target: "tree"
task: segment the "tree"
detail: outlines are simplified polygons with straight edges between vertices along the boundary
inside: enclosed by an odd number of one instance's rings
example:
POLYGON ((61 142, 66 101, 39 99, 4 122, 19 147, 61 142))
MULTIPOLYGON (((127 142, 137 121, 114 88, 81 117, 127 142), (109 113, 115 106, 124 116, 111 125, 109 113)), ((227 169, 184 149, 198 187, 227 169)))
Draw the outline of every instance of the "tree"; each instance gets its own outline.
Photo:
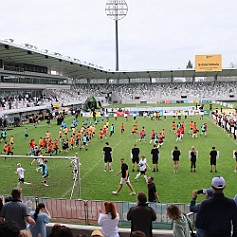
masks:
POLYGON ((189 60, 187 65, 186 68, 188 69, 189 68, 193 68, 193 65, 191 61, 189 60))

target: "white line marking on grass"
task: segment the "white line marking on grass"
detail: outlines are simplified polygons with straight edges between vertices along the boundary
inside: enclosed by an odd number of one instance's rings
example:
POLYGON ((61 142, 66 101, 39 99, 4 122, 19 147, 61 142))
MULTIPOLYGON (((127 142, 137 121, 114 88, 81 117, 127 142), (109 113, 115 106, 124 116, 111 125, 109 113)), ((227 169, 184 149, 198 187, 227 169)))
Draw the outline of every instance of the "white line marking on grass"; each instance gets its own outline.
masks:
MULTIPOLYGON (((83 176, 79 177, 80 179, 81 177, 81 181, 91 173, 98 165, 101 161, 101 159, 100 159, 94 164, 95 165, 91 167, 83 176)), ((63 194, 61 198, 65 198, 64 197, 71 192, 72 188, 69 189, 63 194)), ((113 147, 111 148, 114 149, 118 146, 123 142, 123 140, 119 140, 121 141, 119 142, 113 147)))

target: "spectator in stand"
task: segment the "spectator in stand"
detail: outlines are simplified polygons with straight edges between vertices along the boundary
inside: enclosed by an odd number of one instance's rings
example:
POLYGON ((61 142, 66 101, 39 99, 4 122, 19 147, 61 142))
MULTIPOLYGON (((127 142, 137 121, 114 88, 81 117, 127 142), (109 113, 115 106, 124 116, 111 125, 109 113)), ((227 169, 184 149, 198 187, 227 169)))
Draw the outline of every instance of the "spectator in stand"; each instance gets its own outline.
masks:
POLYGON ((46 208, 44 203, 39 203, 36 208, 35 211, 31 211, 30 213, 31 217, 35 220, 36 224, 35 226, 30 226, 30 228, 29 228, 31 232, 33 237, 38 237, 39 233, 41 237, 45 237, 47 236, 46 231, 46 224, 49 223, 49 222, 51 218, 50 214, 47 208, 46 208))
POLYGON ((27 227, 26 223, 33 225, 35 225, 35 221, 30 217, 30 214, 26 205, 22 203, 21 198, 22 200, 22 189, 20 188, 14 188, 12 191, 12 200, 4 205, 0 214, 0 222, 7 221, 15 221, 20 229, 20 230, 24 229, 28 228, 27 227))
POLYGON ((205 233, 205 237, 227 236, 237 236, 237 209, 235 201, 232 199, 225 197, 223 191, 226 186, 226 183, 224 178, 220 176, 217 176, 212 179, 211 183, 213 192, 213 197, 203 201, 200 206, 200 208, 197 214, 196 221, 196 228, 204 229, 205 233), (231 228, 234 233, 231 234, 231 228))
MULTIPOLYGON (((30 231, 26 229, 22 230, 20 230, 20 234, 19 237, 32 237, 32 235, 30 231)), ((38 236, 37 235, 37 237, 38 237, 38 236)), ((41 236, 40 235, 40 237, 41 237, 41 236)))
POLYGON ((0 236, 3 237, 18 237, 20 234, 20 230, 16 222, 12 221, 6 221, 1 223, 0 224, 0 236))
POLYGON ((91 236, 96 237, 104 237, 104 236, 100 230, 97 229, 93 231, 91 235, 91 236))
POLYGON ((116 210, 114 203, 110 202, 104 202, 104 206, 105 210, 102 214, 99 210, 98 224, 103 227, 102 228, 101 231, 104 236, 107 237, 119 237, 118 228, 119 220, 119 216, 116 210))
POLYGON ((152 237, 152 222, 156 220, 156 214, 154 210, 150 207, 147 204, 147 198, 145 194, 141 192, 139 192, 137 196, 138 205, 134 207, 130 208, 129 212, 127 214, 127 220, 131 220, 131 232, 136 231, 141 231, 145 233, 147 237, 152 237))
MULTIPOLYGON (((211 188, 207 188, 209 189, 195 190, 193 191, 192 195, 192 199, 190 203, 190 211, 196 213, 199 211, 200 207, 201 204, 196 204, 196 200, 198 196, 198 194, 204 194, 206 199, 210 197, 212 197, 213 193, 211 188)), ((205 231, 202 229, 196 228, 196 232, 198 237, 204 237, 205 235, 205 231)))
POLYGON ((176 237, 191 237, 189 225, 191 225, 191 220, 183 213, 181 211, 177 205, 170 205, 167 209, 167 214, 169 217, 169 218, 173 220, 173 236, 176 237))
POLYGON ((130 236, 131 237, 146 237, 145 233, 141 231, 133 231, 130 236))
POLYGON ((55 224, 53 227, 51 232, 49 236, 47 237, 73 237, 73 234, 71 230, 69 230, 71 229, 63 225, 55 224))

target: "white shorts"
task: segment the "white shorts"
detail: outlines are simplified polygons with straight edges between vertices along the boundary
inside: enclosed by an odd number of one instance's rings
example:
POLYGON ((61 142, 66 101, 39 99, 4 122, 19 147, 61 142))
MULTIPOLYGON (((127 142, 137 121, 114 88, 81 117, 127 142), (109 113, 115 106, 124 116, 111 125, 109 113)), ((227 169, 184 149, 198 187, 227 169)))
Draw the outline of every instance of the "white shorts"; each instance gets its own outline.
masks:
POLYGON ((121 184, 131 183, 130 182, 129 176, 127 179, 123 178, 121 178, 120 183, 121 184))

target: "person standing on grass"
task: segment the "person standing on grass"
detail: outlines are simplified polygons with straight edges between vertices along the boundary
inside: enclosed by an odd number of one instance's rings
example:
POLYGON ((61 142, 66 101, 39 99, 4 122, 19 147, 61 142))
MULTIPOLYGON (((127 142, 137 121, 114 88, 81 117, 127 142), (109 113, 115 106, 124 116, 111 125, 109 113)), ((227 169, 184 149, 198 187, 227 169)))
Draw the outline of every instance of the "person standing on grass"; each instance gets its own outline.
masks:
POLYGON ((158 172, 158 166, 159 152, 158 148, 156 144, 154 144, 153 147, 152 151, 151 149, 151 153, 153 168, 153 172, 158 172))
POLYGON ((17 184, 18 187, 20 187, 20 183, 32 186, 32 182, 25 182, 24 175, 25 177, 25 168, 24 170, 19 162, 17 165, 16 174, 17 174, 19 178, 17 184))
POLYGON ((36 223, 34 226, 32 225, 31 224, 29 228, 32 234, 32 237, 38 237, 40 234, 40 237, 47 237, 46 226, 47 223, 49 223, 51 216, 49 212, 44 203, 39 203, 36 208, 35 211, 31 211, 30 214, 31 218, 33 218, 36 223))
POLYGON ((122 123, 121 126, 120 130, 122 135, 123 132, 124 134, 125 128, 124 123, 122 123))
POLYGON ((102 152, 104 156, 104 172, 108 171, 107 170, 111 172, 113 171, 112 168, 112 148, 110 147, 108 142, 106 142, 102 152))
POLYGON ((235 150, 234 153, 234 158, 236 162, 235 168, 234 172, 237 173, 237 150, 235 150))
POLYGON ((137 167, 136 170, 138 171, 139 156, 140 150, 137 146, 135 143, 131 151, 132 163, 132 169, 133 173, 135 170, 135 166, 137 167))
POLYGON ((120 172, 119 172, 115 175, 118 176, 119 174, 123 174, 122 175, 119 186, 117 190, 118 191, 115 191, 111 192, 115 195, 119 194, 119 193, 121 190, 124 184, 128 184, 127 185, 130 189, 132 192, 131 191, 130 195, 134 195, 137 193, 134 190, 134 189, 130 182, 129 175, 128 166, 125 162, 123 158, 120 160, 121 164, 121 168, 120 172))
POLYGON ((217 172, 216 167, 216 161, 218 153, 217 152, 215 149, 215 147, 213 146, 211 151, 210 152, 209 156, 210 154, 210 172, 213 172, 213 169, 212 169, 214 166, 214 171, 217 172))
POLYGON ((156 202, 160 203, 158 195, 155 184, 154 183, 154 178, 155 177, 151 176, 149 177, 148 178, 148 201, 151 202, 156 202))
POLYGON ((179 147, 175 146, 173 151, 172 154, 173 159, 174 163, 174 173, 177 173, 178 171, 179 161, 181 153, 178 149, 178 148, 179 147))
POLYGON ((196 164, 197 154, 198 154, 194 146, 192 146, 191 150, 189 155, 190 155, 191 168, 191 172, 196 172, 196 164))

